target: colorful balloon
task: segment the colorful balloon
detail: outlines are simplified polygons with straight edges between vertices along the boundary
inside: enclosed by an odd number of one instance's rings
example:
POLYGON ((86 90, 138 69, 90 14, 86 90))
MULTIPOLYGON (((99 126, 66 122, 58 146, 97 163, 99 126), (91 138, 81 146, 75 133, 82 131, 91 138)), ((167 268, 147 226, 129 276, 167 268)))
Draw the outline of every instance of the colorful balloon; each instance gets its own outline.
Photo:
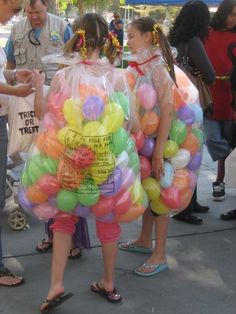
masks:
POLYGON ((38 186, 34 184, 35 185, 32 185, 26 189, 26 196, 28 200, 32 203, 39 204, 46 202, 48 198, 48 196, 47 194, 42 192, 38 186))
POLYGON ((143 116, 142 120, 141 121, 141 128, 144 134, 148 136, 151 135, 155 134, 157 132, 159 124, 159 119, 158 115, 154 112, 153 111, 151 112, 146 112, 143 116))
POLYGON ((47 219, 53 218, 57 215, 58 211, 57 208, 54 207, 47 203, 42 203, 33 208, 33 212, 35 216, 36 216, 40 219, 45 220, 49 220, 47 219))
POLYGON ((129 158, 128 153, 125 151, 124 151, 120 154, 119 154, 116 160, 116 166, 117 166, 121 169, 123 169, 127 167, 128 166, 129 158))
POLYGON ((134 138, 137 150, 140 151, 142 148, 144 144, 145 138, 143 133, 141 130, 135 133, 132 133, 132 137, 134 138))
POLYGON ((128 210, 131 206, 132 205, 132 201, 130 192, 124 189, 122 189, 115 197, 115 205, 114 212, 116 215, 120 215, 123 214, 128 211, 128 210))
POLYGON ((193 104, 190 104, 189 106, 192 110, 194 113, 194 114, 195 120, 194 118, 195 123, 197 123, 202 124, 203 122, 203 112, 201 107, 200 104, 196 104, 197 103, 193 104))
POLYGON ((60 210, 64 212, 69 212, 73 210, 76 206, 78 202, 77 195, 77 193, 76 192, 63 189, 62 189, 58 192, 56 200, 57 206, 59 209, 60 210))
POLYGON ((30 213, 35 205, 34 203, 30 202, 25 193, 23 189, 19 189, 18 194, 18 200, 19 204, 23 207, 22 208, 28 212, 30 211, 30 213))
POLYGON ((139 157, 140 162, 141 172, 141 178, 142 180, 146 178, 150 177, 152 169, 152 167, 151 163, 146 157, 142 156, 139 157))
POLYGON ((104 183, 100 185, 100 190, 103 195, 108 196, 112 196, 116 194, 120 190, 122 182, 122 172, 120 168, 116 167, 113 172, 104 183))
POLYGON ((140 168, 140 162, 138 154, 135 152, 134 152, 129 155, 129 161, 128 165, 130 169, 131 168, 136 176, 139 172, 140 168))
POLYGON ((147 110, 151 110, 155 105, 157 102, 157 95, 155 90, 152 85, 151 85, 147 83, 141 83, 137 90, 137 96, 143 108, 147 110))
POLYGON ((119 223, 128 223, 136 219, 144 213, 145 209, 143 206, 139 205, 132 205, 130 209, 125 213, 121 215, 115 215, 115 221, 119 223))
POLYGON ((171 186, 174 176, 174 170, 172 166, 172 165, 167 162, 164 162, 164 175, 163 173, 160 177, 160 186, 163 188, 167 188, 171 186))
POLYGON ((165 205, 161 197, 160 199, 156 200, 152 200, 150 203, 150 204, 152 211, 159 215, 166 215, 168 214, 170 210, 169 207, 165 205))
POLYGON ((187 130, 186 126, 183 121, 178 120, 174 120, 172 123, 170 133, 170 139, 177 143, 179 145, 183 143, 187 135, 187 130))
POLYGON ((198 152, 194 155, 193 155, 190 161, 187 166, 188 169, 192 171, 196 171, 201 166, 202 158, 202 154, 199 152, 198 152))
POLYGON ((100 97, 96 96, 88 96, 85 100, 82 107, 82 111, 84 116, 87 120, 97 120, 100 118, 104 111, 104 103, 102 99, 100 97))
POLYGON ((93 206, 91 208, 92 213, 96 216, 94 217, 100 217, 106 215, 112 211, 114 209, 115 203, 114 199, 109 197, 101 196, 98 202, 93 206))
POLYGON ((93 150, 89 147, 85 145, 80 145, 75 151, 73 156, 73 160, 76 166, 83 168, 91 166, 95 160, 95 155, 93 150))
POLYGON ((126 188, 126 189, 130 187, 133 184, 134 180, 134 173, 132 169, 128 168, 123 168, 122 171, 122 188, 126 188))
POLYGON ((84 206, 80 204, 76 206, 73 211, 75 215, 80 216, 78 217, 86 218, 91 214, 91 210, 90 207, 84 206))
POLYGON ((189 162, 191 158, 190 152, 187 150, 182 148, 180 149, 179 149, 177 153, 174 157, 170 158, 170 163, 174 169, 181 169, 185 167, 189 162))
POLYGON ((165 145, 164 148, 163 157, 166 158, 170 158, 176 155, 179 149, 179 148, 176 142, 172 141, 173 140, 168 140, 165 145))
POLYGON ((155 142, 154 138, 149 137, 147 138, 146 138, 142 147, 140 151, 139 151, 141 155, 142 155, 148 158, 151 158, 153 154, 155 143, 155 142))
POLYGON ((115 217, 113 212, 111 212, 103 216, 97 217, 96 220, 102 222, 106 223, 110 223, 114 222, 114 219, 115 217))
POLYGON ((49 174, 44 174, 44 175, 40 177, 37 184, 41 191, 46 194, 51 195, 57 193, 60 189, 61 187, 59 182, 57 178, 56 177, 49 174))
POLYGON ((79 101, 74 99, 70 99, 66 100, 63 106, 63 114, 65 119, 71 127, 72 126, 76 126, 81 125, 83 119, 82 118, 82 113, 79 101))
POLYGON ((162 199, 162 201, 166 207, 173 209, 176 209, 180 207, 181 203, 179 192, 176 188, 172 187, 168 187, 170 188, 162 189, 161 193, 162 199))
POLYGON ((90 207, 96 204, 98 201, 100 197, 100 192, 94 180, 89 179, 85 179, 81 185, 77 192, 79 203, 85 206, 86 206, 90 207))
POLYGON ((153 200, 157 200, 160 196, 160 186, 156 179, 150 177, 143 180, 142 183, 143 188, 146 193, 148 197, 148 199, 153 200))
POLYGON ((125 115, 123 110, 121 106, 119 104, 111 102, 106 106, 103 119, 102 121, 104 126, 108 132, 108 133, 112 133, 117 131, 120 127, 121 128, 124 122, 125 115))
POLYGON ((118 155, 122 153, 126 148, 127 147, 127 143, 129 136, 127 132, 124 128, 119 128, 116 132, 112 134, 112 150, 115 155, 118 155))
POLYGON ((191 132, 189 132, 185 140, 180 146, 180 147, 185 149, 189 151, 192 156, 196 154, 200 149, 200 144, 197 137, 191 132))
POLYGON ((195 118, 193 110, 187 105, 188 106, 184 106, 178 109, 177 114, 177 118, 186 124, 189 125, 193 124, 195 122, 195 118))
POLYGON ((124 93, 120 92, 116 92, 112 94, 110 98, 112 102, 119 104, 122 108, 124 112, 126 118, 128 118, 130 115, 130 111, 129 100, 127 96, 124 93))
POLYGON ((175 174, 172 185, 174 185, 172 186, 178 190, 182 190, 182 189, 187 187, 189 182, 189 174, 187 170, 185 169, 178 169, 180 170, 175 170, 175 174))

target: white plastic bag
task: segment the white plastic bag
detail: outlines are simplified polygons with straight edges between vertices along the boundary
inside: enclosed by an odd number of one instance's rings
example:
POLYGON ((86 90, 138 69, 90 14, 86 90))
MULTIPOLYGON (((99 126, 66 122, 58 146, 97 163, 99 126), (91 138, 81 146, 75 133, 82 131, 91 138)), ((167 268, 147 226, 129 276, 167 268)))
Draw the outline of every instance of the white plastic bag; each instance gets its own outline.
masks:
POLYGON ((33 140, 34 135, 38 133, 39 125, 39 120, 36 118, 34 108, 34 93, 24 98, 12 96, 9 102, 9 111, 8 115, 9 133, 8 154, 11 155, 18 152, 27 152, 33 140))
POLYGON ((235 148, 226 159, 225 162, 225 179, 226 187, 229 188, 236 188, 236 148, 235 148))

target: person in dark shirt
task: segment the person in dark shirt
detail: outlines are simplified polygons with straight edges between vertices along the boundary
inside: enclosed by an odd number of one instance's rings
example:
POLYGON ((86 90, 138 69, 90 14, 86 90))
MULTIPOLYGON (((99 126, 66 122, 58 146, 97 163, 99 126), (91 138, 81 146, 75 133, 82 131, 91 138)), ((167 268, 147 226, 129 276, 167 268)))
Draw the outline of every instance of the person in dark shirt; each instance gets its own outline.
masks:
MULTIPOLYGON (((212 84, 215 80, 215 72, 208 57, 204 48, 203 42, 208 33, 208 27, 210 20, 210 14, 207 5, 201 1, 190 1, 185 4, 180 11, 169 34, 169 40, 171 45, 177 48, 178 53, 177 58, 177 63, 181 62, 185 53, 186 43, 188 46, 188 54, 189 62, 193 70, 193 74, 201 75, 207 84, 212 84)), ((197 201, 197 190, 195 189, 189 206, 183 211, 178 214, 173 216, 173 218, 179 220, 192 224, 202 224, 202 218, 192 215, 193 212, 204 213, 210 209, 206 206, 200 205, 197 201)))
POLYGON ((110 22, 109 26, 109 30, 117 35, 117 38, 121 46, 123 46, 124 29, 123 31, 124 24, 120 17, 120 14, 117 12, 115 12, 113 16, 115 18, 110 22))

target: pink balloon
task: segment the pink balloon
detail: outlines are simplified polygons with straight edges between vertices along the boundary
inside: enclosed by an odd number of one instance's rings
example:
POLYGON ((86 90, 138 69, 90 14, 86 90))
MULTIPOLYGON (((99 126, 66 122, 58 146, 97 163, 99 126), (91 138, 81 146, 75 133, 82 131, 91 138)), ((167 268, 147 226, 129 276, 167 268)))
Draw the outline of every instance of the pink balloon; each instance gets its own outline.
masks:
POLYGON ((155 90, 152 85, 151 85, 147 83, 142 83, 139 87, 137 91, 137 96, 143 108, 144 108, 147 110, 149 110, 153 108, 157 101, 157 95, 155 90))
POLYGON ((145 139, 143 132, 141 130, 136 133, 132 133, 132 137, 133 137, 135 141, 136 147, 138 151, 142 149, 143 145, 144 145, 145 139))
POLYGON ((168 207, 172 209, 178 209, 181 205, 181 201, 179 193, 177 189, 173 187, 168 187, 170 188, 162 189, 161 192, 162 200, 164 204, 168 207))
POLYGON ((47 219, 53 218, 57 215, 58 211, 58 209, 50 205, 47 202, 45 203, 40 204, 33 208, 33 212, 35 216, 36 216, 40 219, 45 220, 49 220, 47 219))
POLYGON ((114 206, 115 206, 114 199, 110 197, 101 196, 98 202, 91 208, 92 212, 95 216, 96 217, 101 217, 109 213, 113 210, 114 206))
POLYGON ((128 211, 132 204, 132 201, 130 193, 128 190, 122 189, 115 197, 115 206, 114 211, 115 215, 119 215, 123 214, 128 211))
POLYGON ((38 185, 41 191, 48 195, 51 195, 57 193, 60 189, 61 187, 59 182, 57 178, 54 176, 47 174, 43 174, 38 181, 38 185))
POLYGON ((140 159, 141 173, 141 179, 144 179, 150 177, 152 168, 151 163, 146 157, 142 156, 140 156, 139 159, 140 159))

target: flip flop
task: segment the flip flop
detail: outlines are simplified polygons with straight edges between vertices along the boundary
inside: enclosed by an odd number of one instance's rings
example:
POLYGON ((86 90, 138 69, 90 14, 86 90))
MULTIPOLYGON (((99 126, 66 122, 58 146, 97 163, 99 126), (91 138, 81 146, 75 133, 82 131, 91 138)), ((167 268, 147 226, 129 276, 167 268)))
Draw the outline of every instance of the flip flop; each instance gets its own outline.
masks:
POLYGON ((125 251, 133 252, 138 253, 151 254, 153 250, 151 249, 153 248, 149 248, 141 246, 136 246, 134 245, 134 241, 130 240, 123 242, 119 244, 119 249, 125 251))
POLYGON ((1 283, 0 281, 0 286, 9 287, 16 287, 21 285, 25 282, 23 278, 21 277, 19 277, 13 274, 9 269, 5 267, 4 269, 0 271, 0 278, 7 277, 14 279, 20 279, 15 283, 11 283, 13 284, 1 283))
POLYGON ((70 250, 69 259, 77 259, 81 257, 82 253, 80 248, 73 248, 70 250))
POLYGON ((92 283, 90 287, 91 291, 92 291, 102 296, 107 300, 112 303, 117 303, 123 300, 121 296, 114 287, 113 291, 106 291, 104 288, 100 287, 99 283, 92 283))
POLYGON ((150 277, 155 275, 169 268, 167 263, 153 265, 146 263, 144 263, 141 267, 145 269, 149 268, 153 270, 149 272, 147 272, 141 271, 137 269, 135 270, 134 271, 135 274, 144 277, 150 277))
POLYGON ((42 253, 46 252, 47 251, 52 248, 53 244, 52 242, 45 240, 47 239, 42 239, 41 243, 38 244, 35 249, 39 252, 42 253))
POLYGON ((43 309, 41 309, 41 313, 47 313, 51 310, 57 307, 68 300, 69 299, 73 296, 73 293, 70 293, 66 294, 61 294, 57 296, 55 296, 52 300, 46 299, 43 304, 47 304, 47 306, 43 309))

